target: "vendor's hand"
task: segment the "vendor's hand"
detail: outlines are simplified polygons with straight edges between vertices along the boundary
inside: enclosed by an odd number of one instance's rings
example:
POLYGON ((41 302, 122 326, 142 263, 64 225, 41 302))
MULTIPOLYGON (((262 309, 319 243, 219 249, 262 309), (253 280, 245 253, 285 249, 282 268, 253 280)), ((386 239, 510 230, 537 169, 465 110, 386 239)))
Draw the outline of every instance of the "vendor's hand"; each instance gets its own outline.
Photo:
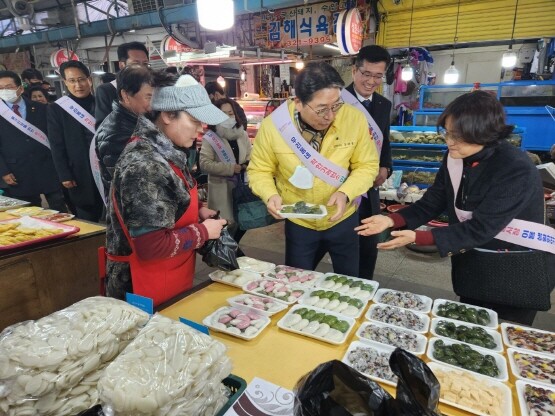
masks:
POLYGON ((6 184, 11 185, 17 185, 17 181, 15 177, 12 173, 9 173, 9 174, 2 176, 2 178, 6 184))
POLYGON ((390 250, 402 247, 408 244, 414 243, 416 238, 416 233, 411 230, 404 230, 400 231, 395 231, 391 232, 391 237, 396 237, 391 240, 383 243, 376 244, 378 249, 390 250))
POLYGON ((380 167, 379 170, 378 174, 375 179, 373 185, 376 188, 380 186, 387 180, 388 176, 388 169, 384 167, 380 167))
POLYGON ((277 194, 275 194, 270 197, 267 202, 267 208, 268 212, 275 218, 278 219, 282 219, 284 218, 280 216, 278 212, 282 207, 282 198, 277 194))
POLYGON ((327 206, 331 206, 336 205, 337 209, 335 214, 328 221, 333 222, 339 220, 343 215, 346 209, 347 203, 347 196, 344 192, 337 191, 332 194, 328 202, 327 201, 327 206))
POLYGON ((217 239, 220 237, 222 229, 227 223, 228 222, 224 219, 208 219, 202 222, 202 223, 206 228, 208 232, 208 238, 211 239, 217 239))
POLYGON ((236 174, 241 173, 242 169, 242 166, 238 164, 235 164, 234 167, 234 173, 236 174))
POLYGON ((62 184, 65 188, 69 189, 75 187, 77 187, 77 183, 75 181, 71 180, 72 181, 63 181, 62 184))
POLYGON ((358 235, 364 236, 368 236, 380 233, 385 230, 394 226, 394 222, 390 217, 382 215, 376 215, 366 218, 361 221, 362 225, 355 228, 355 231, 357 231, 358 235))
POLYGON ((213 218, 218 212, 214 210, 210 209, 206 207, 201 207, 199 210, 199 217, 201 221, 203 221, 210 218, 213 218))

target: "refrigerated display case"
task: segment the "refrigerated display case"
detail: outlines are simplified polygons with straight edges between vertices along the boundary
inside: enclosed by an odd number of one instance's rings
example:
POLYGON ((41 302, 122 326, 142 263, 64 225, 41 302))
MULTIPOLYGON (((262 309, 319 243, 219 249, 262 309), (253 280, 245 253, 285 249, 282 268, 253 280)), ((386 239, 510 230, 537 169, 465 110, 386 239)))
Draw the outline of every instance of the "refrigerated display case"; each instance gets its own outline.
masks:
POLYGON ((270 114, 287 99, 261 99, 259 100, 236 100, 244 110, 247 117, 247 132, 251 141, 253 140, 263 119, 270 114))

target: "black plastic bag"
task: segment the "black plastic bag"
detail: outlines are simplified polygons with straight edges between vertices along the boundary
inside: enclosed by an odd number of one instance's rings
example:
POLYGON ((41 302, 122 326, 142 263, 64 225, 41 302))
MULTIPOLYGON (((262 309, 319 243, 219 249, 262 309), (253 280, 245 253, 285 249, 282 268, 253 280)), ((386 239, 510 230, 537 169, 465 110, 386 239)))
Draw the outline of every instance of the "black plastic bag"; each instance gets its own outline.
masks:
POLYGON ((336 360, 323 363, 310 373, 304 376, 297 384, 295 388, 296 393, 294 415, 299 416, 359 416, 363 415, 374 416, 441 416, 438 408, 440 385, 430 369, 424 362, 415 356, 401 349, 397 348, 390 357, 390 367, 398 378, 397 390, 395 399, 377 383, 371 380, 346 364, 336 360))
POLYGON ((214 267, 225 271, 229 271, 238 269, 237 254, 238 243, 232 238, 226 226, 222 230, 219 239, 208 240, 197 252, 202 255, 202 260, 210 267, 214 267))

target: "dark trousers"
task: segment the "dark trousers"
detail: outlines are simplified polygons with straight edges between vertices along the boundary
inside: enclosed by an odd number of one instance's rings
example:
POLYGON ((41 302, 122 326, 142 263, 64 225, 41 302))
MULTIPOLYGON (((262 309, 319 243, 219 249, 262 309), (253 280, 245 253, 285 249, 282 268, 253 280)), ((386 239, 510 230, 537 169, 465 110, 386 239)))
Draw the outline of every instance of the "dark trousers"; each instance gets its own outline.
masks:
MULTIPOLYGON (((62 212, 67 212, 67 208, 65 202, 63 192, 60 190, 44 194, 47 201, 50 209, 55 210, 62 212)), ((18 196, 14 198, 30 202, 32 206, 41 206, 41 198, 39 193, 35 195, 23 196, 18 196)))
MULTIPOLYGON (((359 277, 366 279, 373 279, 374 272, 378 253, 377 245, 378 241, 378 234, 370 236, 359 236, 359 277)), ((380 208, 379 191, 372 188, 368 191, 368 198, 361 198, 361 202, 358 211, 359 220, 361 220, 380 213, 380 208)))
POLYGON ((285 221, 286 251, 285 265, 313 271, 328 251, 332 261, 334 272, 351 276, 358 276, 359 253, 358 248, 358 236, 354 230, 358 223, 358 217, 356 213, 326 230, 318 231, 303 227, 288 220, 285 221))
POLYGON ((481 307, 491 309, 497 312, 499 319, 519 323, 525 325, 531 326, 538 311, 532 309, 518 308, 511 306, 481 301, 465 297, 460 297, 460 302, 467 303, 481 307))

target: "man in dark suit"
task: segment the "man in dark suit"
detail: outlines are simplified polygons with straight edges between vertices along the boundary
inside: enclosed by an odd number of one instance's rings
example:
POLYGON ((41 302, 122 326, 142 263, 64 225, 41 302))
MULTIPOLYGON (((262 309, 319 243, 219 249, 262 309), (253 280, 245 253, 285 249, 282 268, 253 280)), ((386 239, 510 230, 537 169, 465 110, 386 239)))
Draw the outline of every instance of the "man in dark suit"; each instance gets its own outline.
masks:
MULTIPOLYGON (((54 166, 50 149, 20 130, 8 121, 11 112, 6 112, 0 119, 0 175, 7 185, 8 196, 31 202, 35 206, 41 206, 40 194, 44 194, 51 209, 65 212, 66 208, 58 177, 54 166)), ((17 74, 11 71, 0 71, 0 97, 5 105, 14 113, 45 134, 47 130, 46 105, 28 100, 22 95, 23 91, 22 81, 17 74)))
MULTIPOLYGON (((380 169, 371 189, 367 193, 367 198, 362 198, 359 210, 359 218, 363 219, 369 216, 379 214, 380 210, 379 192, 378 188, 390 176, 392 165, 391 151, 389 139, 390 122, 392 103, 375 91, 382 83, 391 60, 388 50, 376 45, 362 47, 354 61, 352 69, 353 82, 345 88, 361 102, 365 109, 373 119, 383 135, 383 142, 380 157, 380 169)), ((360 236, 359 245, 360 253, 359 260, 359 276, 368 279, 372 279, 376 262, 378 237, 376 235, 367 237, 360 236)))
MULTIPOLYGON (((95 117, 96 123, 95 127, 98 128, 102 122, 112 110, 112 104, 114 100, 118 101, 117 91, 117 87, 114 80, 113 82, 104 83, 98 86, 95 93, 95 117)), ((131 42, 120 45, 117 50, 119 71, 128 65, 135 64, 149 66, 149 56, 148 51, 144 44, 139 42, 131 42)))

